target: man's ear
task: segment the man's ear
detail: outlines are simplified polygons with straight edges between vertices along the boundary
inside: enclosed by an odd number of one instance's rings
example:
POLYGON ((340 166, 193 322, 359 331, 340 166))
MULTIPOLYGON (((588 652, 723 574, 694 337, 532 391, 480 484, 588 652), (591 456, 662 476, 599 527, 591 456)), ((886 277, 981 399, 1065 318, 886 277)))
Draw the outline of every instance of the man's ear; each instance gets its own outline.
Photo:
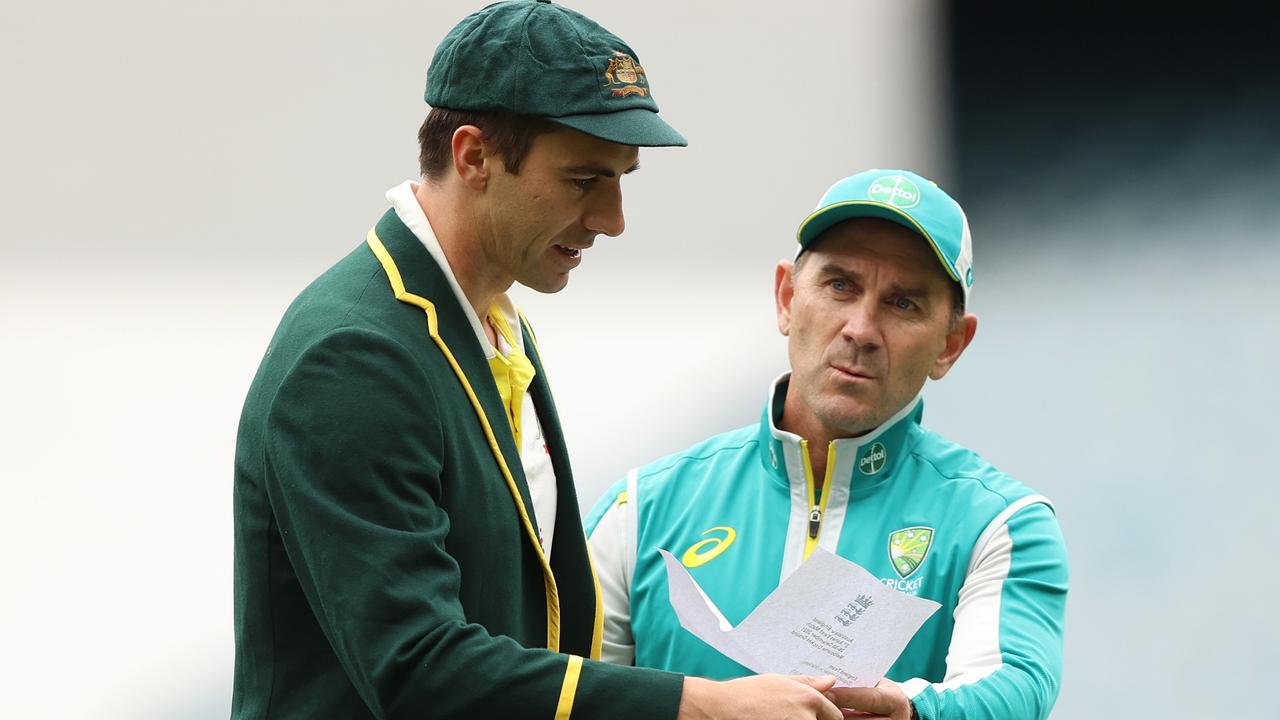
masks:
POLYGON ((779 261, 775 271, 775 299, 777 314, 778 329, 783 336, 788 336, 790 331, 791 309, 791 304, 794 293, 792 274, 794 265, 792 261, 783 259, 779 261))
POLYGON ((475 190, 485 190, 489 177, 489 165, 486 161, 490 158, 490 153, 484 141, 484 134, 478 127, 470 125, 462 125, 453 132, 451 144, 454 170, 465 185, 475 190))
POLYGON ((976 333, 978 320, 974 314, 965 314, 947 334, 944 349, 935 360, 929 374, 930 379, 939 380, 946 375, 972 341, 976 333))

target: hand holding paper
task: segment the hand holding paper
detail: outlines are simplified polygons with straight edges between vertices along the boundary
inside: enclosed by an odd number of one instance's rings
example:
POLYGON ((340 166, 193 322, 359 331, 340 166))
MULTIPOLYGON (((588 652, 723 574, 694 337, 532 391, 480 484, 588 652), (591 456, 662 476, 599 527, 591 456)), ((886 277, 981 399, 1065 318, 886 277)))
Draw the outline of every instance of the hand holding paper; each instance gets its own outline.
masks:
POLYGON ((851 561, 819 549, 734 629, 675 557, 665 550, 660 550, 667 566, 670 600, 683 627, 731 659, 756 672, 795 675, 835 675, 842 686, 865 687, 874 685, 895 661, 920 626, 941 606, 936 602, 907 595, 882 585, 873 575, 851 561))

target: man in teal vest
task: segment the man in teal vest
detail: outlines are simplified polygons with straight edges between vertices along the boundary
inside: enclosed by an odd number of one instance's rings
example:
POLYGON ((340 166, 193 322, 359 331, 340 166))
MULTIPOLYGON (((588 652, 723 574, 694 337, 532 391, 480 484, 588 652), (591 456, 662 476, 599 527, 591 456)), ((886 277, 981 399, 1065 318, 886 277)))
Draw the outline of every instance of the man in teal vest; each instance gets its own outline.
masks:
POLYGON ((873 169, 836 182, 798 229, 798 258, 779 263, 774 277, 778 328, 788 339, 790 370, 772 382, 759 423, 720 435, 631 472, 606 493, 586 520, 605 603, 604 659, 724 679, 750 672, 681 628, 670 604, 661 548, 676 555, 730 623, 738 624, 818 547, 843 556, 872 572, 884 585, 941 603, 876 688, 838 688, 829 695, 845 708, 899 720, 1032 720, 1048 716, 1058 692, 1067 579, 1066 552, 1050 501, 1000 472, 975 454, 921 427, 925 378, 941 380, 976 335, 977 319, 965 311, 973 278, 970 231, 961 207, 933 183, 909 171, 873 169))
POLYGON ((558 292, 597 236, 623 232, 620 178, 635 168, 639 146, 685 145, 684 139, 658 117, 648 78, 633 50, 594 21, 551 3, 517 0, 488 7, 459 22, 439 46, 428 72, 426 100, 433 107, 420 132, 422 182, 408 181, 386 192, 390 208, 355 249, 306 288, 286 311, 248 393, 238 433, 234 480, 236 665, 232 716, 248 720, 307 718, 551 718, 841 717, 824 695, 835 678, 766 678, 747 683, 716 683, 651 669, 623 668, 600 662, 603 614, 559 421, 531 329, 505 293, 514 281, 543 292, 558 292))

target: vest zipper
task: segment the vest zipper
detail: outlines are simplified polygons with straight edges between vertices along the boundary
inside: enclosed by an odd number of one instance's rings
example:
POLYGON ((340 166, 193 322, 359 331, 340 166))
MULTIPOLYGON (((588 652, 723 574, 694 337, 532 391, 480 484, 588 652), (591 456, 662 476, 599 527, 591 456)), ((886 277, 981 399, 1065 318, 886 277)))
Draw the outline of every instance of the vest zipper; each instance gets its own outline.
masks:
POLYGON ((816 547, 824 512, 830 492, 830 486, 836 458, 834 441, 828 444, 827 462, 824 480, 819 491, 815 481, 809 456, 807 440, 801 440, 802 463, 805 474, 807 496, 810 507, 807 526, 807 537, 804 544, 803 559, 807 559, 816 547))

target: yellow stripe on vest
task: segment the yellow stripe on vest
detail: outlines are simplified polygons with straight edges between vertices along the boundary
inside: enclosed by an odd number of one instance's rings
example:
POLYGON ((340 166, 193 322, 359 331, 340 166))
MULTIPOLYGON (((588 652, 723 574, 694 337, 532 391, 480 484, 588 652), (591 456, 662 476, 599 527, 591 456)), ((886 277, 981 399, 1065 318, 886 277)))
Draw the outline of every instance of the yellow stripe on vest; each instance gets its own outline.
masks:
POLYGON ((571 716, 583 660, 582 656, 570 655, 555 715, 555 720, 568 720, 571 716))
MULTIPOLYGON (((367 235, 366 242, 384 269, 397 300, 421 308, 426 314, 429 335, 441 350, 463 387, 481 424, 492 453, 496 460, 517 508, 522 524, 540 562, 543 571, 547 610, 547 648, 553 651, 559 651, 560 625, 560 611, 557 585, 549 563, 544 553, 513 477, 500 449, 490 423, 470 383, 448 346, 439 335, 437 318, 434 304, 422 297, 407 292, 397 266, 373 228, 367 235)), ((575 689, 577 673, 575 669, 574 674, 575 689)), ((572 692, 568 699, 572 706, 572 692)))
MULTIPOLYGON (((837 459, 834 441, 829 442, 828 447, 827 461, 822 488, 820 496, 815 493, 815 485, 809 452, 808 440, 801 440, 801 452, 806 479, 807 494, 812 507, 817 508, 820 529, 821 523, 821 518, 825 516, 827 504, 830 497, 832 475, 837 459)), ((806 535, 802 559, 806 560, 818 546, 818 538, 806 535)))

